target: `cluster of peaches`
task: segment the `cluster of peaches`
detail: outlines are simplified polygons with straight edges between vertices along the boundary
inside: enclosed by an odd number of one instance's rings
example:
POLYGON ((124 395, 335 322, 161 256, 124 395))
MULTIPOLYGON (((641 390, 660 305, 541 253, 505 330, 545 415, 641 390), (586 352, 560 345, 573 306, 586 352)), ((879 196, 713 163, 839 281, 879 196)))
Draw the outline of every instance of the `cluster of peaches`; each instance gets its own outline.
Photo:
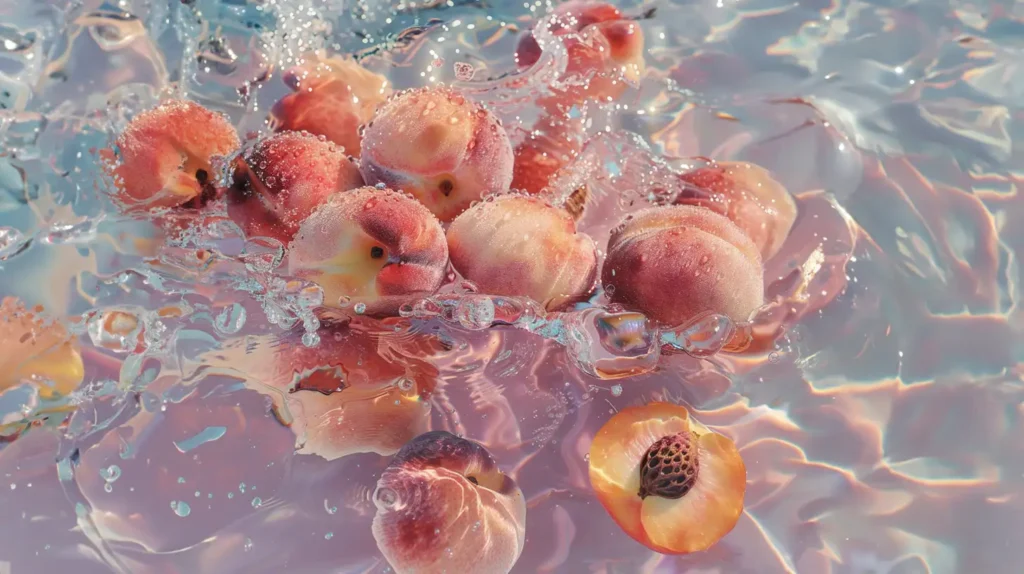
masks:
MULTIPOLYGON (((643 33, 636 23, 608 4, 571 2, 557 8, 551 31, 567 48, 566 82, 537 101, 542 116, 527 139, 514 143, 494 114, 455 89, 435 86, 392 93, 386 79, 345 58, 315 55, 283 75, 291 92, 272 109, 273 135, 244 149, 234 128, 224 117, 188 100, 167 101, 134 117, 105 158, 120 202, 126 210, 201 209, 218 199, 248 237, 274 237, 287 247, 286 274, 319 284, 326 306, 373 316, 393 316, 401 305, 438 291, 452 270, 487 295, 530 297, 551 311, 591 298, 600 283, 611 302, 642 313, 659 326, 677 326, 711 310, 743 323, 763 304, 763 260, 778 252, 797 215, 794 200, 762 167, 723 161, 679 175, 682 191, 671 204, 630 212, 609 236, 603 260, 596 241, 577 227, 590 199, 587 190, 552 190, 548 184, 582 150, 583 130, 564 111, 585 101, 614 101, 643 70, 643 33), (230 158, 228 174, 217 173, 218 158, 230 158)), ((377 452, 396 455, 377 485, 374 536, 396 572, 508 572, 523 549, 526 507, 521 491, 480 444, 442 432, 398 430, 403 397, 375 396, 349 400, 342 416, 330 408, 307 409, 305 426, 335 445, 353 444, 352 433, 367 432, 379 438, 377 452)), ((600 501, 626 533, 657 552, 680 554, 707 549, 733 528, 742 512, 745 467, 733 442, 692 420, 682 406, 658 403, 620 410, 594 436, 589 459, 591 484, 600 501)), ((289 356, 294 391, 345 360, 329 342, 322 350, 289 356)), ((533 34, 525 32, 516 52, 517 65, 525 69, 540 60, 541 48, 533 34)), ((351 451, 338 445, 334 457, 351 451)))

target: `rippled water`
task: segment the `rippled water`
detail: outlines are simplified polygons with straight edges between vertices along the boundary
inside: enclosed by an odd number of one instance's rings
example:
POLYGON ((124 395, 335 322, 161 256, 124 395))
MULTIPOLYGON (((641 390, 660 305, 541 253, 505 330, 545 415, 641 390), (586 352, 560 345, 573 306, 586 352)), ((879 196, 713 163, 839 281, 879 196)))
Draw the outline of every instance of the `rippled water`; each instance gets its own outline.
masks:
MULTIPOLYGON (((754 0, 664 1, 620 4, 645 31, 648 71, 618 102, 590 112, 589 141, 580 168, 600 199, 627 189, 638 198, 686 158, 745 159, 769 167, 798 199, 800 214, 791 238, 765 271, 769 305, 752 329, 785 331, 776 344, 732 354, 717 319, 671 332, 640 332, 629 346, 609 347, 609 318, 595 307, 548 317, 521 301, 482 300, 453 286, 389 323, 357 322, 374 336, 379 354, 407 366, 414 387, 387 390, 423 409, 423 427, 450 430, 485 444, 528 497, 527 541, 514 572, 1001 573, 1016 571, 1024 557, 1024 435, 1019 298, 1021 197, 1024 8, 1013 2, 754 0), (746 511, 734 531, 708 552, 684 557, 656 555, 623 534, 589 491, 586 455, 593 432, 617 409, 654 400, 684 402, 700 421, 736 440, 747 466, 746 511)), ((242 133, 262 131, 268 108, 287 91, 278 74, 304 51, 323 47, 357 54, 399 88, 433 82, 455 83, 491 105, 509 126, 529 126, 532 112, 521 104, 545 86, 543 74, 513 89, 506 78, 517 35, 546 10, 539 3, 244 0, 24 2, 0 3, 0 289, 63 319, 82 341, 87 382, 68 398, 51 405, 18 388, 0 395, 0 418, 9 439, 0 450, 0 572, 348 573, 388 571, 371 535, 372 490, 388 459, 368 452, 328 461, 298 449, 287 398, 274 390, 268 356, 283 345, 314 344, 316 293, 268 273, 281 256, 280 244, 243 238, 224 213, 213 210, 185 237, 162 247, 153 222, 117 215, 96 156, 133 114, 169 95, 183 95, 230 115, 242 133), (104 321, 118 319, 119 333, 103 333, 104 321), (26 418, 35 426, 12 440, 26 418)), ((598 218, 582 222, 594 234, 615 223, 598 218)))

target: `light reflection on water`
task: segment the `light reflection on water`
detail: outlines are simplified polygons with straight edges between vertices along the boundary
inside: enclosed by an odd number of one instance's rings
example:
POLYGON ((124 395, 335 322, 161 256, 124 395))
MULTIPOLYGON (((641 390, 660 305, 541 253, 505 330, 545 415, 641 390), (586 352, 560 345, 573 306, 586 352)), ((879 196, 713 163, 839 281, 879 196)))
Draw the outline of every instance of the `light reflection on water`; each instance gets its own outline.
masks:
MULTIPOLYGON (((591 375, 564 348, 566 333, 545 324, 482 329, 481 314, 413 316, 382 326, 369 321, 381 357, 401 363, 413 387, 364 390, 416 404, 425 425, 470 437, 487 447, 528 497, 527 543, 514 572, 1003 573, 1024 559, 1018 540, 1024 521, 1019 494, 1024 470, 1019 293, 1021 140, 1020 9, 1012 3, 702 0, 623 4, 633 15, 655 6, 652 18, 638 20, 646 36, 648 73, 619 103, 591 112, 594 158, 617 160, 581 166, 600 203, 581 224, 597 236, 615 225, 601 210, 660 181, 648 166, 652 151, 678 161, 697 156, 754 161, 772 170, 797 197, 801 215, 782 253, 766 266, 768 308, 754 330, 786 332, 779 345, 701 359, 680 352, 661 357, 658 370, 611 382, 591 375), (707 553, 680 558, 656 556, 623 534, 588 490, 586 453, 593 433, 615 410, 654 400, 685 401, 700 421, 734 438, 747 464, 746 512, 732 533, 707 553), (644 135, 643 146, 622 135, 624 129, 644 135)), ((221 2, 88 2, 7 3, 0 35, 0 227, 0 290, 65 318, 84 344, 86 384, 56 408, 78 409, 65 426, 56 414, 0 449, 0 504, 6 523, 0 555, 16 572, 385 572, 370 531, 372 489, 388 459, 367 451, 330 461, 298 451, 291 403, 274 367, 272 354, 318 326, 309 289, 272 278, 280 247, 262 239, 245 242, 223 214, 205 214, 201 232, 156 251, 162 239, 152 223, 114 216, 94 154, 133 114, 169 94, 183 94, 229 114, 243 134, 261 128, 268 109, 287 89, 272 72, 315 46, 357 52, 399 88, 430 81, 459 82, 495 107, 507 125, 529 125, 534 118, 516 103, 543 85, 543 76, 515 92, 502 82, 516 34, 531 22, 527 8, 462 2, 417 10, 404 3, 221 2), (94 327, 114 310, 124 313, 120 335, 103 338, 94 327)))

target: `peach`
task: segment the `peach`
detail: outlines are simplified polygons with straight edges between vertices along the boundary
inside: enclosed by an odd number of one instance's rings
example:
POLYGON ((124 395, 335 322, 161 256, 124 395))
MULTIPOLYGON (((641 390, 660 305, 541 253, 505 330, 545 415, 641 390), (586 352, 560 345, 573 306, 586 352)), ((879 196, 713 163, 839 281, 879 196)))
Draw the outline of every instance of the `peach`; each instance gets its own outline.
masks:
POLYGON ((691 418, 685 406, 657 402, 623 409, 610 418, 595 435, 589 451, 589 479, 598 499, 619 526, 631 537, 655 551, 664 554, 683 554, 706 550, 733 529, 742 513, 746 482, 745 465, 733 441, 708 429, 691 418))
POLYGON ((612 232, 602 272, 602 280, 613 301, 642 312, 657 323, 666 326, 678 326, 706 311, 725 315, 737 322, 746 322, 763 301, 763 272, 759 250, 745 232, 725 216, 699 206, 664 206, 645 209, 633 214, 612 232))
POLYGON ((596 246, 590 237, 578 232, 572 216, 537 197, 506 195, 481 202, 457 218, 448 229, 447 237, 451 261, 456 270, 487 294, 530 297, 550 309, 556 309, 586 296, 594 287, 597 265, 596 246))
POLYGON ((43 319, 41 307, 27 309, 21 301, 12 297, 6 297, 0 303, 0 392, 25 383, 33 384, 42 398, 51 398, 67 395, 77 388, 84 378, 84 364, 77 345, 62 324, 43 319))
POLYGON ((370 314, 393 313, 404 302, 416 296, 430 295, 440 287, 446 271, 448 254, 443 228, 427 208, 405 195, 391 190, 365 187, 333 196, 303 222, 289 249, 289 270, 292 275, 318 283, 324 292, 326 306, 341 307, 343 301, 370 314))
POLYGON ((412 194, 442 221, 449 221, 487 194, 508 190, 512 179, 513 155, 509 138, 496 117, 458 92, 444 87, 431 87, 405 91, 388 101, 365 129, 361 159, 361 169, 367 184, 383 184, 412 194))
POLYGON ((536 124, 528 137, 514 148, 514 156, 513 177, 510 188, 532 194, 537 194, 547 188, 553 176, 575 158, 583 148, 583 128, 577 120, 550 115, 544 115, 536 124))
POLYGON ((104 150, 105 168, 115 181, 118 199, 130 210, 178 206, 192 202, 201 202, 215 194, 213 186, 216 176, 213 164, 213 157, 230 155, 239 148, 240 144, 236 131, 224 116, 213 112, 194 102, 183 100, 170 100, 139 114, 131 121, 116 141, 117 151, 104 150))
POLYGON ((234 182, 227 192, 228 210, 232 218, 248 235, 272 237, 286 244, 291 241, 303 221, 332 194, 362 187, 363 181, 355 161, 334 144, 305 132, 283 132, 261 142, 249 153, 235 161, 234 182))
POLYGON ((378 105, 384 102, 392 93, 386 78, 366 69, 351 59, 339 57, 326 57, 320 54, 308 55, 304 64, 287 70, 284 74, 284 82, 295 91, 276 103, 271 112, 275 129, 282 131, 306 131, 313 134, 325 136, 327 140, 343 147, 345 152, 355 156, 359 155, 361 150, 359 128, 371 119, 378 105))
POLYGON ((523 494, 513 479, 502 473, 489 453, 483 446, 444 431, 434 431, 419 436, 403 447, 379 479, 373 497, 377 510, 371 528, 380 550, 397 574, 430 574, 446 572, 499 574, 510 571, 521 553, 525 542, 526 503, 523 494))
POLYGON ((728 217, 748 234, 760 251, 763 260, 767 260, 778 252, 793 226, 797 213, 796 202, 789 192, 765 168, 746 162, 718 162, 681 175, 681 179, 698 189, 687 189, 677 198, 676 203, 706 207, 728 217))

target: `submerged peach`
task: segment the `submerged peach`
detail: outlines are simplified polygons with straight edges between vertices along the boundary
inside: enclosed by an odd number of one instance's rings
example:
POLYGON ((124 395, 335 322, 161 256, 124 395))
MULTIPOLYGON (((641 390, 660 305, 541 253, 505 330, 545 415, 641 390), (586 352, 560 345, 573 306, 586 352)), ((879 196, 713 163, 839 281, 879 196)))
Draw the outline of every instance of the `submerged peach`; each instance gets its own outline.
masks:
POLYGON ((264 236, 276 238, 286 244, 293 238, 301 222, 333 194, 361 187, 363 182, 356 163, 338 147, 332 143, 305 132, 283 132, 261 142, 251 152, 236 160, 232 187, 227 191, 228 211, 234 221, 250 236, 264 236))
POLYGON ((513 158, 511 144, 505 131, 496 117, 458 92, 443 86, 404 91, 381 107, 371 123, 365 128, 361 159, 361 169, 367 184, 382 184, 412 194, 442 221, 449 221, 487 194, 508 190, 512 178, 513 158))
POLYGON ((596 247, 591 237, 577 232, 574 220, 569 213, 535 197, 508 195, 480 203, 458 217, 448 229, 447 237, 452 266, 487 294, 530 297, 551 310, 586 296, 594 286, 597 266, 596 247))
POLYGON ((277 131, 306 131, 313 134, 325 136, 327 140, 343 147, 346 153, 358 156, 361 150, 359 128, 371 119, 377 106, 386 100, 391 94, 387 79, 363 67, 352 59, 311 54, 307 56, 305 63, 284 72, 284 82, 295 91, 281 99, 271 111, 277 131))
POLYGON ((215 193, 212 184, 216 177, 213 161, 214 157, 230 155, 241 146, 236 131, 224 116, 213 112, 194 102, 183 100, 172 100, 137 115, 118 138, 116 154, 106 149, 106 168, 115 181, 118 198, 130 209, 144 209, 148 207, 174 207, 193 201, 202 201, 215 193))
POLYGON ((746 162, 718 162, 681 175, 682 180, 696 187, 696 189, 687 189, 677 198, 676 203, 706 207, 728 217, 748 234, 760 251, 762 258, 766 260, 778 252, 793 226, 797 213, 796 201, 783 186, 765 168, 746 162))
POLYGON ((66 395, 75 390, 84 378, 84 364, 77 346, 63 325, 44 319, 41 315, 41 308, 28 309, 17 298, 7 297, 0 302, 0 392, 25 383, 33 385, 41 397, 48 398, 58 395, 66 395))
POLYGON ((437 220, 425 207, 406 195, 391 190, 365 187, 333 196, 302 223, 289 251, 290 274, 319 284, 323 290, 325 305, 338 307, 343 301, 368 314, 392 313, 412 296, 431 294, 441 285, 448 260, 448 250, 443 230, 437 220))
POLYGON ((763 302, 763 272, 759 251, 749 237, 727 217, 698 206, 666 206, 644 209, 631 216, 611 234, 601 280, 614 301, 640 311, 661 325, 678 326, 706 311, 722 314, 737 322, 747 321, 763 302))
POLYGON ((430 574, 448 572, 471 574, 497 574, 510 572, 521 553, 525 542, 526 503, 521 491, 513 479, 501 472, 490 453, 481 445, 444 431, 434 431, 419 436, 403 447, 378 481, 373 497, 377 510, 371 530, 380 550, 397 574, 430 574))
POLYGON ((734 443, 691 419, 686 407, 665 403, 651 403, 644 406, 624 408, 608 420, 594 437, 589 453, 590 482, 599 500, 619 526, 634 539, 655 551, 666 554, 682 554, 706 550, 732 530, 742 512, 746 481, 745 465, 734 443))

